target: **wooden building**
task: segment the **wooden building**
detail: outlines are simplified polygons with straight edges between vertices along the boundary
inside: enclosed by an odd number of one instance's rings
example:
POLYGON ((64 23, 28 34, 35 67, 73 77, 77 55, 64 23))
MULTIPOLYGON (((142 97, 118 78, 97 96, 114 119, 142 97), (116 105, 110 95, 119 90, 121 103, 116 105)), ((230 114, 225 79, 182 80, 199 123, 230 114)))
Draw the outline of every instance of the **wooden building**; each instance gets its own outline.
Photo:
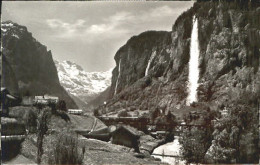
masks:
POLYGON ((139 152, 139 146, 138 148, 140 135, 138 131, 133 128, 126 126, 122 126, 124 125, 120 126, 115 130, 115 131, 111 133, 111 142, 114 144, 123 145, 127 147, 134 148, 136 152, 139 152))
POLYGON ((78 115, 82 115, 83 114, 83 110, 81 109, 68 109, 68 113, 71 114, 78 115))
POLYGON ((46 94, 42 96, 35 96, 34 101, 35 104, 47 104, 51 102, 52 103, 58 103, 59 99, 59 98, 55 96, 51 96, 46 94))
POLYGON ((1 87, 1 99, 0 97, 1 101, 1 116, 8 116, 9 114, 9 107, 15 106, 18 105, 19 101, 18 98, 17 98, 9 93, 8 89, 6 88, 1 87))
POLYGON ((23 98, 22 96, 22 100, 21 104, 24 106, 32 106, 34 102, 34 100, 33 96, 24 96, 23 98))

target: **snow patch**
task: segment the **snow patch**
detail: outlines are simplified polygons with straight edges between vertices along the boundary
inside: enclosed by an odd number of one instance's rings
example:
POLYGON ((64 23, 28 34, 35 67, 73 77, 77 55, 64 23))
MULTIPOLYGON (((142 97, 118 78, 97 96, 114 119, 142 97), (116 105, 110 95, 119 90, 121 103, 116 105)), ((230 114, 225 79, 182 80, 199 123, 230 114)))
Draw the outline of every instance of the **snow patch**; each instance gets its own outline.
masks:
POLYGON ((61 62, 55 61, 55 64, 57 68, 58 74, 59 79, 61 84, 66 90, 68 92, 73 95, 78 96, 81 98, 87 97, 99 94, 99 93, 104 91, 107 87, 111 85, 112 69, 108 71, 104 72, 87 72, 83 70, 80 66, 75 63, 69 61, 65 61, 61 62))
POLYGON ((2 23, 2 26, 11 27, 15 25, 12 23, 2 23))
POLYGON ((19 39, 19 36, 15 34, 12 34, 12 36, 18 39, 19 39))
POLYGON ((0 29, 4 32, 8 31, 6 30, 8 29, 2 28, 0 29))

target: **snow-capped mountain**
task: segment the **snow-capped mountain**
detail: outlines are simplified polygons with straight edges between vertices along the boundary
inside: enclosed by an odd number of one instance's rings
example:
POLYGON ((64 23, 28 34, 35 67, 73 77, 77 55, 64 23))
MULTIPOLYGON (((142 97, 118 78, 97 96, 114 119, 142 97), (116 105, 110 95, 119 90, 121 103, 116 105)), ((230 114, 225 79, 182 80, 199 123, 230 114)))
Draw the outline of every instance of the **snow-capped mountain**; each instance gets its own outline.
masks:
POLYGON ((85 103, 87 103, 93 99, 100 93, 104 91, 111 84, 112 70, 112 69, 108 71, 104 72, 88 72, 84 71, 82 67, 75 63, 70 61, 66 61, 58 62, 60 61, 55 61, 55 63, 58 73, 59 78, 61 85, 65 88, 67 92, 74 96, 75 96, 85 103))

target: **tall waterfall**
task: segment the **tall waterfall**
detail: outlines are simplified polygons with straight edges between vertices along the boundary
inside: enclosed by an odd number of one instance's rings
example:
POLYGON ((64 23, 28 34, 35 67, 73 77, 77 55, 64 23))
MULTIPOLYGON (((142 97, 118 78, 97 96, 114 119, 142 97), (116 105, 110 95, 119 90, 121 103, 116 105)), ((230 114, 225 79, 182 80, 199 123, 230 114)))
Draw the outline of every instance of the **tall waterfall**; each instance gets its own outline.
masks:
POLYGON ((156 51, 154 51, 150 57, 149 62, 148 60, 148 64, 145 71, 145 76, 149 75, 148 74, 148 70, 149 72, 150 65, 154 58, 156 54, 156 51))
POLYGON ((115 88, 114 95, 116 95, 117 91, 118 83, 120 75, 120 68, 121 64, 121 60, 120 58, 118 70, 118 75, 115 88))
POLYGON ((197 100, 197 92, 199 76, 199 51, 198 32, 198 22, 194 15, 193 20, 193 25, 191 37, 190 49, 190 53, 189 70, 189 74, 188 81, 189 79, 188 90, 189 91, 188 96, 186 102, 187 105, 189 105, 193 102, 196 102, 197 100))

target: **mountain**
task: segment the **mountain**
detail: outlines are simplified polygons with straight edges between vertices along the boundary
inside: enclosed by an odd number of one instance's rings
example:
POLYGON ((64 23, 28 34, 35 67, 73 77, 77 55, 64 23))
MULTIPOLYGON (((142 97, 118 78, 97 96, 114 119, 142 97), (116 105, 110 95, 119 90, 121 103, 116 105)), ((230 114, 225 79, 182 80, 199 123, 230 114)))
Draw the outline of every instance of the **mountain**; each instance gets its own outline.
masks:
MULTIPOLYGON (((216 162, 210 163, 255 163, 259 160, 257 146, 259 141, 258 132, 257 104, 259 108, 260 96, 260 9, 258 1, 222 1, 195 2, 192 8, 181 14, 175 22, 170 32, 154 31, 147 31, 131 38, 119 49, 115 55, 116 66, 113 71, 112 81, 106 105, 100 105, 95 111, 95 115, 118 113, 123 109, 128 112, 133 111, 139 111, 148 112, 152 118, 158 108, 163 112, 172 112, 178 120, 186 120, 188 113, 187 99, 190 93, 190 78, 189 80, 191 57, 191 39, 199 46, 198 66, 194 69, 199 69, 198 86, 196 90, 196 102, 192 104, 198 111, 200 119, 206 122, 209 129, 191 129, 184 135, 188 138, 181 142, 187 145, 183 147, 186 158, 191 158, 190 162, 194 162, 193 155, 199 152, 190 150, 192 144, 191 140, 197 138, 198 146, 205 144, 201 155, 204 159, 205 152, 209 157, 207 161, 217 158, 216 162), (219 119, 221 112, 227 109, 228 113, 226 117, 219 119), (215 112, 214 120, 202 118, 215 112), (197 36, 194 41, 192 36, 197 36), (210 123, 216 121, 215 125, 210 123), (196 35, 191 34, 197 31, 196 35), (192 29, 197 26, 197 30, 192 29)), ((195 163, 206 163, 200 158, 201 162, 195 163)))
POLYGON ((3 62, 3 74, 1 78, 2 86, 7 87, 13 94, 18 95, 22 97, 26 95, 31 95, 31 96, 48 94, 57 96, 61 99, 65 100, 69 108, 77 108, 75 103, 64 89, 60 84, 56 68, 53 60, 51 51, 46 49, 48 48, 43 45, 33 37, 31 33, 27 31, 27 28, 11 21, 1 22, 1 30, 3 62))
POLYGON ((154 106, 166 106, 166 110, 185 106, 188 93, 188 82, 191 34, 194 16, 198 21, 198 40, 200 49, 199 52, 199 74, 198 101, 203 102, 222 102, 230 97, 237 96, 245 92, 250 92, 257 93, 256 87, 259 86, 260 62, 259 51, 260 44, 259 22, 259 15, 260 9, 256 7, 246 9, 242 6, 235 3, 219 2, 212 1, 203 3, 196 2, 193 7, 179 16, 172 28, 172 32, 152 31, 147 31, 131 38, 117 52, 115 56, 116 66, 113 71, 112 80, 109 96, 110 100, 107 105, 111 111, 118 111, 123 105, 132 106, 136 109, 146 110, 154 106), (254 18, 254 14, 258 16, 254 18))
MULTIPOLYGON (((96 97, 107 88, 110 86, 111 82, 112 71, 111 70, 104 72, 88 72, 84 71, 82 67, 77 64, 73 62, 67 61, 60 62, 55 60, 55 64, 57 68, 58 72, 59 79, 62 85, 70 95, 73 95, 75 99, 80 100, 86 104, 92 100, 96 97)), ((87 106, 82 106, 85 107, 87 106)))

